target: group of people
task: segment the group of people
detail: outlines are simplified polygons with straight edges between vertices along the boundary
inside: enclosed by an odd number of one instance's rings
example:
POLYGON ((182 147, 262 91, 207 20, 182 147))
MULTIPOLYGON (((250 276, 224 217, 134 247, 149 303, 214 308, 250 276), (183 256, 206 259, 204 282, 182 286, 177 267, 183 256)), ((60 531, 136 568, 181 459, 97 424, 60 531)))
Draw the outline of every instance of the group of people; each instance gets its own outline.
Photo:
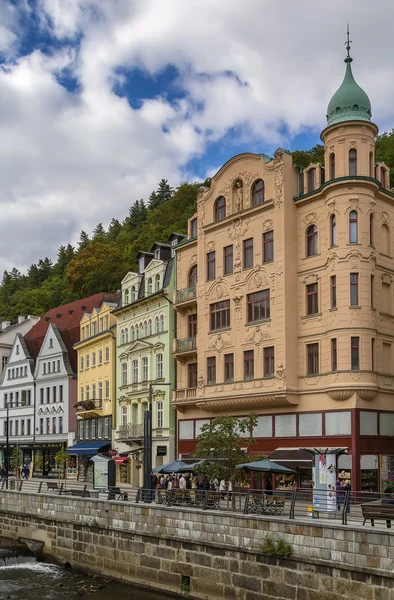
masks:
MULTIPOLYGON (((29 463, 25 463, 20 467, 16 467, 14 470, 13 474, 16 478, 20 472, 22 479, 28 480, 30 475, 30 465, 29 463)), ((0 482, 5 481, 8 477, 7 469, 4 465, 0 465, 0 482)))
POLYGON ((6 480, 8 475, 7 474, 7 470, 4 465, 1 465, 0 468, 0 481, 2 481, 6 480))
POLYGON ((232 492, 232 482, 227 482, 223 479, 221 480, 215 479, 211 481, 206 474, 194 476, 192 473, 178 474, 173 473, 172 475, 160 475, 152 474, 152 489, 165 489, 170 490, 174 489, 187 490, 207 490, 218 491, 222 493, 222 498, 224 498, 226 492, 232 492))

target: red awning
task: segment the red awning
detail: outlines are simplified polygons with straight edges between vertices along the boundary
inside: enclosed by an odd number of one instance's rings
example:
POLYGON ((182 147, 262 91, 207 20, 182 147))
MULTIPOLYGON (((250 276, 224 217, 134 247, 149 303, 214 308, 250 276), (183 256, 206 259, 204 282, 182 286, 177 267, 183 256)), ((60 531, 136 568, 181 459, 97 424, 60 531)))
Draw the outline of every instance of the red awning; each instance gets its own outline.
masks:
POLYGON ((128 456, 118 456, 114 457, 115 464, 120 464, 127 463, 129 460, 128 456))

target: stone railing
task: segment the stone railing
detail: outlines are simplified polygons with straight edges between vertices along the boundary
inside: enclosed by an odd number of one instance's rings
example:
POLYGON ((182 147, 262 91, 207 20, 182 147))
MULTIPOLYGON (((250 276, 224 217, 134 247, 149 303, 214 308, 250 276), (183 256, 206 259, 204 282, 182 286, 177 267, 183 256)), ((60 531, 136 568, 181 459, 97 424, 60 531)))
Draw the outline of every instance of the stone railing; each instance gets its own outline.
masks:
POLYGON ((187 388, 185 389, 180 389, 174 391, 173 398, 174 401, 178 401, 194 399, 196 398, 196 388, 187 388))

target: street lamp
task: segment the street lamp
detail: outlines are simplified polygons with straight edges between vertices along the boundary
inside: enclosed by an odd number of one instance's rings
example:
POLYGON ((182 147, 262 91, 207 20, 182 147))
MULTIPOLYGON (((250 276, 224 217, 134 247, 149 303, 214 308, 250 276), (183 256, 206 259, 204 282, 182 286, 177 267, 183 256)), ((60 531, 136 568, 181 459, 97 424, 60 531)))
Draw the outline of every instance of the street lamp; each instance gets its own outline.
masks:
POLYGON ((9 447, 9 412, 10 404, 8 401, 5 403, 6 411, 6 458, 5 462, 6 474, 6 489, 8 489, 8 485, 9 485, 8 481, 9 475, 10 462, 9 447))
POLYGON ((153 390, 153 386, 171 386, 173 383, 149 383, 149 409, 144 414, 144 482, 143 486, 145 490, 151 489, 152 461, 152 408, 153 390))

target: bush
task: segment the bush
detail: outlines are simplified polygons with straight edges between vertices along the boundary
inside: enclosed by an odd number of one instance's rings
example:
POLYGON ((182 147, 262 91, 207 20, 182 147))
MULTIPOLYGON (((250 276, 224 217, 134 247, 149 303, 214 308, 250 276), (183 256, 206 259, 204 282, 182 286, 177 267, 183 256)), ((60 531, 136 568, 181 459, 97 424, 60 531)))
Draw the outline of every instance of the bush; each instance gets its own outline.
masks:
POLYGON ((263 542, 260 547, 261 553, 272 556, 289 556, 292 554, 292 550, 291 545, 286 543, 284 540, 280 539, 276 545, 270 536, 266 536, 263 542))

